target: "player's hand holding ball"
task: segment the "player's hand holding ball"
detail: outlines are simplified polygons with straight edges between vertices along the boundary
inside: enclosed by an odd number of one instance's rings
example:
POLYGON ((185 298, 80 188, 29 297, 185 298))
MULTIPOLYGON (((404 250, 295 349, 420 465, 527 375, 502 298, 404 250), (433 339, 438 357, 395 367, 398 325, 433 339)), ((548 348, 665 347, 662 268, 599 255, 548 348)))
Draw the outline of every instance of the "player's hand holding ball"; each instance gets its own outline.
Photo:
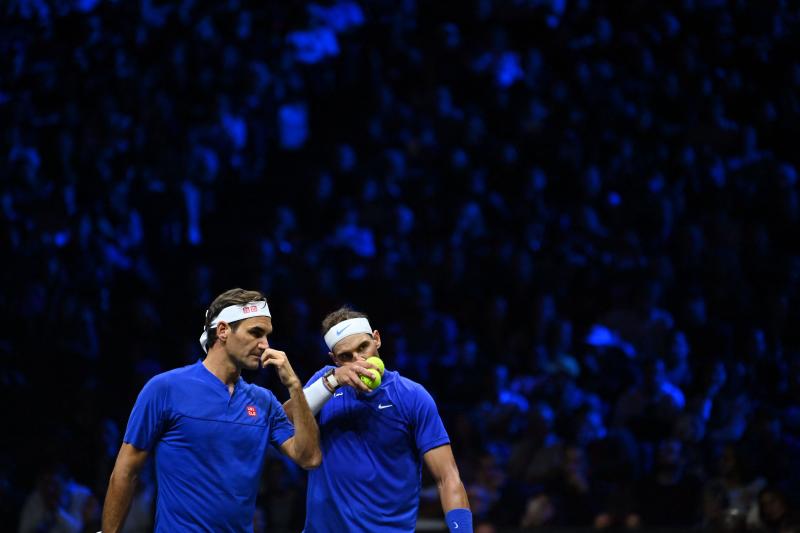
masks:
POLYGON ((384 369, 383 362, 377 357, 371 357, 365 360, 360 359, 344 363, 336 369, 335 374, 336 379, 341 386, 349 386, 360 392, 369 392, 380 385, 381 379, 384 369))
POLYGON ((374 390, 380 386, 383 374, 384 374, 385 368, 384 364, 380 358, 376 356, 372 356, 365 361, 368 363, 372 363, 378 370, 369 369, 369 372, 374 376, 370 378, 369 376, 361 375, 360 378, 363 383, 372 390, 374 390))

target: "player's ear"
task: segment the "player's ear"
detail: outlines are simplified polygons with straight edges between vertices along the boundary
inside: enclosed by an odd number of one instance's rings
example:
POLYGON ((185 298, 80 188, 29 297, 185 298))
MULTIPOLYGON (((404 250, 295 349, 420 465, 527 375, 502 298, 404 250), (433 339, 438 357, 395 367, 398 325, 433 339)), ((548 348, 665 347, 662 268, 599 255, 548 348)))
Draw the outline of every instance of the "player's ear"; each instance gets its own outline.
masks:
POLYGON ((380 349, 381 344, 381 340, 379 331, 376 329, 375 331, 374 329, 372 336, 374 340, 376 343, 376 347, 380 349))
POLYGON ((227 337, 230 333, 231 329, 228 323, 221 320, 217 326, 217 337, 223 342, 227 341, 227 337))
POLYGON ((340 366, 337 360, 332 352, 329 352, 328 354, 335 366, 340 366))

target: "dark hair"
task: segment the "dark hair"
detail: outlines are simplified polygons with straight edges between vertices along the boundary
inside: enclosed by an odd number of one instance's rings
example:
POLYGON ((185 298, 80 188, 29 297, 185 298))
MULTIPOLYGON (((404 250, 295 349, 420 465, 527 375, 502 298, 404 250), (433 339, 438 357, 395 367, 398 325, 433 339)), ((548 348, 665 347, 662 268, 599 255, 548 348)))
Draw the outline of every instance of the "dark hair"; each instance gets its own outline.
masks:
POLYGON ((335 325, 343 321, 354 318, 368 318, 366 314, 354 310, 347 306, 343 306, 338 309, 330 313, 322 320, 321 326, 321 331, 323 336, 335 325))
MULTIPOLYGON (((211 321, 225 308, 232 305, 242 305, 252 301, 266 301, 265 295, 259 291, 240 289, 242 288, 236 288, 225 291, 215 298, 210 305, 206 313, 205 322, 204 327, 208 334, 205 348, 210 349, 217 339, 216 332, 216 327, 210 328, 211 321)), ((233 331, 237 330, 239 320, 230 324, 233 331)))

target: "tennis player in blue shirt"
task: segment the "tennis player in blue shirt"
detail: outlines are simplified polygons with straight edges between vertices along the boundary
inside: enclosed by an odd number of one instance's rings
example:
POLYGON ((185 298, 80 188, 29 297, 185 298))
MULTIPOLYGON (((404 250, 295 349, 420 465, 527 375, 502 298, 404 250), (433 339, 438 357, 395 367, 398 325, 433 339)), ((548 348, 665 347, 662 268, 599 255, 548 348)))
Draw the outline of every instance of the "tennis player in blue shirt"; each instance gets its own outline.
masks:
POLYGON ((306 470, 316 468, 321 462, 318 427, 303 394, 302 384, 293 370, 285 353, 269 347, 267 337, 272 331, 271 317, 264 294, 233 288, 217 297, 207 311, 205 327, 200 342, 207 355, 203 361, 154 376, 143 388, 133 408, 110 481, 103 512, 102 525, 104 533, 115 533, 121 529, 130 506, 138 474, 150 454, 154 452, 158 491, 155 522, 155 532, 252 532, 256 497, 267 446, 273 445, 306 470), (289 422, 280 404, 269 390, 245 382, 241 377, 242 369, 254 370, 261 366, 274 366, 295 407, 293 424, 289 422))
MULTIPOLYGON (((305 396, 312 411, 318 414, 323 458, 321 466, 309 474, 305 533, 382 532, 415 532, 421 485, 422 463, 426 465, 436 482, 447 525, 451 532, 472 533, 472 516, 446 431, 431 395, 419 384, 401 376, 395 371, 386 370, 379 387, 372 392, 360 379, 361 375, 369 376, 375 366, 365 360, 377 355, 381 344, 380 333, 371 328, 366 315, 344 307, 328 315, 323 321, 323 333, 334 365, 323 368, 312 377, 305 388, 305 396)), ((289 414, 295 417, 293 396, 284 406, 289 414)))

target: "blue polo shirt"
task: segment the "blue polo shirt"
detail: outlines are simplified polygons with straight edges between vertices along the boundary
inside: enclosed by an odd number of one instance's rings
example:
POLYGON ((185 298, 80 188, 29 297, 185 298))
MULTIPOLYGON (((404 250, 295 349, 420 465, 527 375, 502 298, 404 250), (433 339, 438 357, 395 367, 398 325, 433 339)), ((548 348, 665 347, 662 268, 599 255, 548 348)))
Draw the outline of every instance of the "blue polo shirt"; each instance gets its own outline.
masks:
POLYGON ((231 396, 225 384, 199 361, 195 364, 156 375, 144 386, 132 410, 123 441, 143 450, 154 451, 158 489, 155 532, 187 531, 252 532, 256 497, 268 443, 277 448, 294 434, 294 428, 286 417, 281 405, 270 391, 239 379, 231 396))
MULTIPOLYGON (((432 397, 421 385, 401 376, 395 371, 386 370, 379 388, 368 394, 359 394, 350 387, 341 387, 318 413, 323 457, 321 466, 309 473, 305 533, 379 532, 411 532, 415 530, 421 484, 423 453, 450 442, 432 397)), ((314 382, 330 367, 326 367, 315 374, 307 385, 314 382)))

